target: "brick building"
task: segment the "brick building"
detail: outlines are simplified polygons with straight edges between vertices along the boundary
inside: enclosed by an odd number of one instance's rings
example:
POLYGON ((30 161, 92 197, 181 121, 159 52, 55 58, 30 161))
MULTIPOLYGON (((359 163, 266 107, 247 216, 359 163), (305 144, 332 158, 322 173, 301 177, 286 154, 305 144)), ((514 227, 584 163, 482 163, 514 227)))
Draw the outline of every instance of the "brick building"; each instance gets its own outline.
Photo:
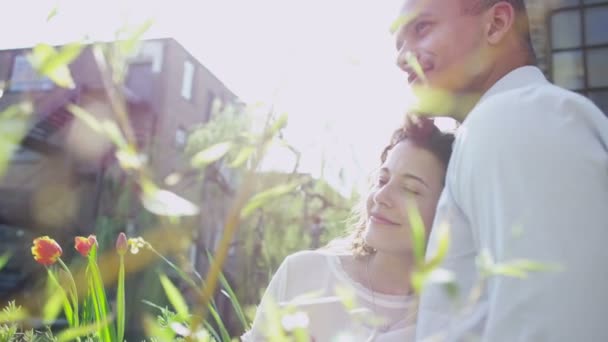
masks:
MULTIPOLYGON (((27 282, 42 269, 33 263, 29 250, 33 236, 50 235, 64 243, 64 253, 72 254, 73 235, 90 234, 102 210, 117 201, 107 194, 107 183, 119 183, 125 176, 119 172, 111 144, 77 120, 64 107, 69 103, 74 103, 86 109, 98 118, 114 118, 91 48, 87 47, 77 59, 69 65, 76 87, 70 90, 57 87, 48 79, 37 75, 27 60, 28 49, 0 50, 0 111, 27 98, 34 107, 27 135, 12 158, 4 176, 0 181, 0 251, 10 251, 14 254, 9 264, 0 271, 0 300, 27 295, 27 282)), ((155 39, 143 41, 136 53, 129 61, 124 86, 120 89, 125 100, 131 125, 139 150, 145 154, 155 180, 159 183, 171 172, 182 169, 187 161, 181 156, 190 129, 209 120, 215 99, 225 102, 238 102, 236 96, 219 80, 174 39, 155 39)), ((172 190, 196 203, 200 203, 204 185, 190 186, 175 186, 172 190)), ((124 222, 124 227, 137 229, 138 222, 124 222)))

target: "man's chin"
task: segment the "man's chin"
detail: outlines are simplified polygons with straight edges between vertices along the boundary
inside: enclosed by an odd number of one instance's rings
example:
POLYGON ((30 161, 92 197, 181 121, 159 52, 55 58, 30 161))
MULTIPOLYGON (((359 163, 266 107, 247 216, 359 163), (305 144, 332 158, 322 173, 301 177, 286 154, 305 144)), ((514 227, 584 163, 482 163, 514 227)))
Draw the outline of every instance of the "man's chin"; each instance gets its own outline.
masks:
POLYGON ((467 95, 456 92, 456 91, 438 86, 435 87, 428 83, 418 85, 414 84, 411 88, 415 99, 413 105, 409 108, 409 112, 415 113, 419 116, 430 117, 451 117, 461 121, 471 109, 478 99, 476 95, 467 95))

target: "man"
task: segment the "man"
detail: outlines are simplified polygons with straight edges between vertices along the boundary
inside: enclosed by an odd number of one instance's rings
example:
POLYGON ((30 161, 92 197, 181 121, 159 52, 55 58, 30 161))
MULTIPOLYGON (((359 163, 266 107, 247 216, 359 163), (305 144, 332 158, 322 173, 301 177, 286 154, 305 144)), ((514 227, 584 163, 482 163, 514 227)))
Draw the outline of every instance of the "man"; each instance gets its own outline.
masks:
MULTIPOLYGON (((419 310, 417 339, 466 340, 473 336, 482 341, 608 341, 608 335, 608 237, 608 121, 597 107, 584 97, 551 85, 533 64, 535 59, 528 31, 528 20, 523 0, 406 0, 403 18, 407 18, 396 34, 399 66, 407 72, 409 82, 423 94, 421 108, 427 112, 435 108, 428 90, 453 104, 449 110, 462 122, 449 168, 445 188, 438 206, 434 226, 449 223, 451 243, 442 267, 452 272, 460 291, 460 300, 452 300, 438 284, 429 284, 423 291, 419 310), (517 260, 527 260, 548 265, 557 265, 559 270, 530 273, 525 280, 496 274, 491 264, 507 264, 517 260), (483 255, 486 267, 482 271, 476 264, 483 255)), ((436 253, 438 229, 432 230, 427 253, 429 257, 436 253)))

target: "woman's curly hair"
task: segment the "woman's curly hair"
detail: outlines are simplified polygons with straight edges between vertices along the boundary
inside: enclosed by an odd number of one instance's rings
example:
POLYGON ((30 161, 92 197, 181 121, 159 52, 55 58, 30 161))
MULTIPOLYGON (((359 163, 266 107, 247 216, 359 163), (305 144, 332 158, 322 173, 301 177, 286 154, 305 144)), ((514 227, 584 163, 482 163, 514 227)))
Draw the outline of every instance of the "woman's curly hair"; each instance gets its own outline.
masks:
MULTIPOLYGON (((452 152, 452 148, 454 140, 454 134, 440 131, 431 119, 421 118, 409 117, 404 127, 396 130, 393 134, 389 143, 384 149, 380 158, 381 164, 385 162, 389 152, 399 143, 407 139, 409 139, 419 146, 426 149, 430 152, 442 163, 446 170, 452 152)), ((366 202, 364 198, 360 203, 353 211, 353 231, 347 240, 350 240, 350 249, 356 257, 363 257, 374 253, 376 251, 364 241, 363 234, 366 228, 367 221, 366 202)))

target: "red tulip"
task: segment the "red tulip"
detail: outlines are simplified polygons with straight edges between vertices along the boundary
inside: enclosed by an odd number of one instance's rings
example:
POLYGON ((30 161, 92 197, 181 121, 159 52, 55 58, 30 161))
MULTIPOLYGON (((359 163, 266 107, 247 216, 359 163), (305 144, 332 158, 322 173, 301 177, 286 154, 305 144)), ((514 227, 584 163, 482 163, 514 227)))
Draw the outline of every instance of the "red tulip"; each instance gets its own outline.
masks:
POLYGON ((87 237, 83 237, 81 236, 75 237, 75 248, 82 256, 87 257, 93 245, 97 246, 97 242, 96 237, 95 235, 90 235, 87 237))
POLYGON ((118 236, 117 240, 116 241, 116 249, 119 255, 125 255, 128 249, 128 241, 126 236, 122 231, 118 236))
POLYGON ((37 238, 33 241, 33 247, 31 248, 32 254, 34 257, 35 261, 45 266, 49 266, 55 263, 62 254, 62 250, 59 244, 53 239, 48 236, 45 236, 37 238))

